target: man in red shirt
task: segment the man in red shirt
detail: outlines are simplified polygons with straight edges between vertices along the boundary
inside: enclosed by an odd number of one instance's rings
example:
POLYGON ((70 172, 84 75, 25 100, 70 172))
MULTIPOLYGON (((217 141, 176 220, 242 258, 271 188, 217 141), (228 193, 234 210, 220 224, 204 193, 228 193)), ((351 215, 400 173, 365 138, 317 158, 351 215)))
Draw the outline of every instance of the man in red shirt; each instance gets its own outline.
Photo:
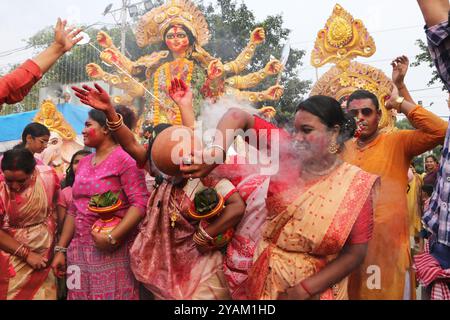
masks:
POLYGON ((11 104, 17 103, 24 99, 36 82, 38 82, 41 78, 54 64, 59 58, 72 49, 74 45, 80 41, 82 37, 77 37, 81 30, 75 30, 72 28, 66 29, 67 21, 58 20, 55 30, 54 42, 45 50, 33 59, 28 60, 14 71, 0 79, 0 112, 4 103, 11 104))

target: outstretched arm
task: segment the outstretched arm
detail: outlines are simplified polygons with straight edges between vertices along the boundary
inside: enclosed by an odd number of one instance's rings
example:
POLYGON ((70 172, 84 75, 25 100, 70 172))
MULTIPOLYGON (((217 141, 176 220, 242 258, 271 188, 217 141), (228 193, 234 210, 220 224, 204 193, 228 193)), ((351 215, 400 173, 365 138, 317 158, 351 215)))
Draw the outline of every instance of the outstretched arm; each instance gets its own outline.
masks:
POLYGON ((81 30, 82 29, 75 30, 72 28, 66 29, 67 22, 66 20, 62 21, 58 19, 55 30, 54 42, 45 50, 40 54, 32 60, 41 68, 42 73, 46 73, 60 57, 73 48, 75 44, 82 40, 82 37, 77 37, 81 30))
POLYGON ((438 116, 422 107, 405 100, 399 104, 395 101, 398 97, 398 91, 395 86, 390 99, 386 104, 386 110, 396 109, 405 114, 410 122, 416 130, 401 130, 399 134, 403 135, 402 142, 404 144, 407 155, 411 157, 420 155, 428 150, 432 149, 438 145, 443 143, 447 129, 447 123, 438 116))
POLYGON ((233 61, 225 64, 224 69, 226 73, 231 74, 239 74, 244 71, 250 62, 254 55, 256 50, 256 47, 265 41, 265 32, 263 28, 256 28, 251 34, 250 40, 247 46, 237 58, 233 61))
POLYGON ((220 120, 216 130, 216 135, 213 143, 215 147, 212 150, 212 154, 207 154, 214 159, 218 159, 215 161, 207 161, 211 164, 195 164, 187 166, 183 166, 179 169, 182 171, 185 178, 200 178, 205 177, 218 166, 219 163, 223 163, 225 156, 225 152, 222 150, 228 150, 232 143, 234 142, 235 134, 238 130, 243 130, 245 131, 254 127, 254 117, 249 113, 237 108, 230 108, 220 120))
POLYGON ((0 110, 3 103, 13 104, 22 101, 36 83, 56 62, 60 57, 73 48, 74 45, 80 41, 82 37, 76 38, 81 30, 66 29, 67 21, 58 20, 55 30, 54 42, 45 50, 30 61, 28 61, 14 71, 0 79, 0 110))
MULTIPOLYGON (((109 122, 117 122, 121 119, 113 107, 108 93, 101 88, 98 84, 95 84, 95 89, 85 85, 83 89, 75 87, 71 88, 76 92, 75 94, 80 100, 83 103, 103 112, 104 112, 109 122)), ((134 135, 128 127, 123 125, 113 132, 114 136, 122 147, 131 157, 135 159, 139 166, 143 167, 147 160, 147 150, 136 140, 134 135)))
POLYGON ((235 76, 230 78, 226 80, 226 83, 232 87, 238 89, 247 89, 255 87, 268 77, 277 75, 281 72, 282 68, 281 63, 277 60, 272 60, 267 64, 265 68, 257 72, 253 73, 243 76, 235 76))

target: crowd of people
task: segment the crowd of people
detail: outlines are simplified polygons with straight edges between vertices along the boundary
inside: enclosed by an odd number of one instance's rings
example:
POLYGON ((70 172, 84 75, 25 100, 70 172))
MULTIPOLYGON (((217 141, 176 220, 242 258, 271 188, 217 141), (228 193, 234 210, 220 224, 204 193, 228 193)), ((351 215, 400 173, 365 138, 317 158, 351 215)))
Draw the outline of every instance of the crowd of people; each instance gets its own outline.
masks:
MULTIPOLYGON (((392 60, 393 90, 384 107, 406 116, 414 130, 380 131, 381 107, 378 98, 365 89, 353 92, 343 106, 334 97, 312 96, 299 104, 291 124, 294 129, 292 134, 263 119, 240 108, 230 108, 219 121, 213 141, 183 160, 175 175, 169 175, 156 165, 157 137, 177 128, 165 123, 148 129, 148 141, 144 146, 136 140, 133 130, 137 121, 134 112, 124 106, 114 107, 108 93, 99 85, 72 88, 83 104, 92 107, 82 133, 86 149, 75 153, 62 182, 52 168, 34 158, 45 149, 51 133, 43 124, 31 123, 24 130, 21 143, 2 155, 0 178, 0 299, 73 300, 317 300, 414 300, 419 284, 422 299, 450 299, 450 224, 449 220, 450 128, 447 123, 415 102, 406 85, 409 60, 404 55, 392 60), (279 149, 280 168, 275 176, 259 175, 257 169, 234 163, 227 152, 234 143, 234 133, 255 132, 256 140, 246 139, 253 148, 279 149), (100 217, 89 208, 93 197, 110 191, 118 194, 122 205, 114 214, 121 221, 108 233, 96 232, 92 227, 100 217), (196 219, 191 210, 198 194, 213 189, 224 206, 219 216, 211 221, 196 219), (432 155, 426 157, 424 174, 418 174, 413 164, 415 158, 442 145, 442 159, 432 155), (227 246, 217 242, 230 235, 227 246)), ((79 41, 80 30, 67 29, 65 21, 58 20, 53 45, 0 80, 0 104, 21 101, 44 73, 79 41)), ((450 90, 450 33, 448 0, 417 0, 424 17, 430 52, 443 83, 450 90)), ((195 127, 194 91, 180 79, 174 79, 168 91, 171 98, 179 107, 183 126, 189 130, 195 127)))

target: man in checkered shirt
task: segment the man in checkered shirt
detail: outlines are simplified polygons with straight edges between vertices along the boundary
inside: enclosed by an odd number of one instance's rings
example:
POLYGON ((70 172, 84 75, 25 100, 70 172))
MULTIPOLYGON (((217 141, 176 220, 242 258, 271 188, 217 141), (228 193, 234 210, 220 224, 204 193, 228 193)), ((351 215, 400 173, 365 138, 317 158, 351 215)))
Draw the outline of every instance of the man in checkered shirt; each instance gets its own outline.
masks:
POLYGON ((450 9, 448 0, 418 0, 419 5, 425 19, 426 24, 425 29, 428 41, 428 47, 432 58, 436 66, 439 75, 448 90, 450 91, 450 32, 449 19, 450 9))
MULTIPOLYGON (((423 214, 423 222, 425 227, 432 235, 425 252, 415 257, 415 263, 418 279, 431 288, 431 300, 450 300, 450 151, 450 125, 446 137, 434 192, 430 201, 429 209, 423 214)), ((425 30, 427 37, 429 50, 440 77, 448 90, 450 90, 450 28, 449 24, 450 8, 449 0, 417 0, 426 23, 425 30)))

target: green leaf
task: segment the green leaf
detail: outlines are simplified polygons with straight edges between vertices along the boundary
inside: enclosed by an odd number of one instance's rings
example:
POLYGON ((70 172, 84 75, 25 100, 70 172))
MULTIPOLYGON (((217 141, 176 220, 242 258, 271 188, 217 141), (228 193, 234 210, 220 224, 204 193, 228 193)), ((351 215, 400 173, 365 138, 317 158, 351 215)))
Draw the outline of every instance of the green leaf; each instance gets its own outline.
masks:
POLYGON ((204 190, 199 192, 195 195, 194 201, 195 209, 196 207, 196 212, 200 214, 206 214, 214 209, 218 204, 220 200, 220 199, 215 189, 211 188, 208 188, 204 190))
POLYGON ((108 192, 101 194, 97 194, 91 197, 89 204, 90 205, 96 207, 102 208, 111 206, 115 205, 118 201, 119 200, 120 192, 116 193, 111 192, 113 191, 108 191, 108 192))

